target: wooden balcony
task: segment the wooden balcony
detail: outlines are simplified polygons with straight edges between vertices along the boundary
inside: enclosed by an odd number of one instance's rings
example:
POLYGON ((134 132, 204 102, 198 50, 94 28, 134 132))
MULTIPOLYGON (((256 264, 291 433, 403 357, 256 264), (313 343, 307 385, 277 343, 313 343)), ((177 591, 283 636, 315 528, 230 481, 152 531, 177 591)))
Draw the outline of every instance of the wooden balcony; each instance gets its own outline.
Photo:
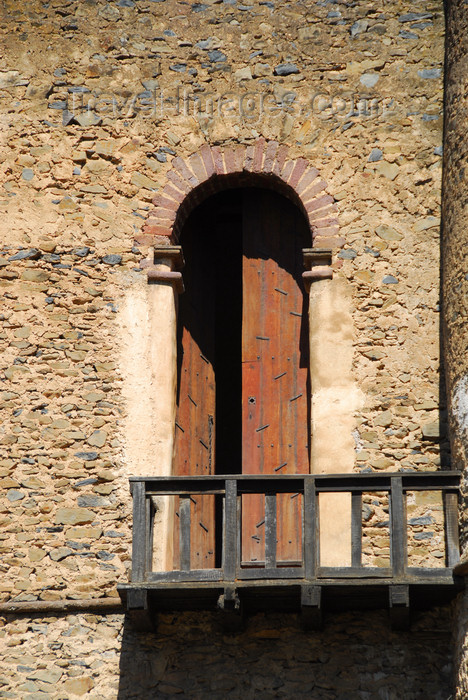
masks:
POLYGON ((388 473, 274 476, 244 475, 178 477, 132 477, 130 481, 133 500, 132 583, 119 585, 119 593, 136 625, 146 629, 156 611, 211 609, 224 609, 226 619, 235 623, 243 611, 301 611, 305 626, 319 627, 323 610, 388 608, 394 627, 408 625, 410 608, 422 609, 449 601, 462 588, 463 580, 453 576, 453 568, 459 560, 458 523, 458 499, 460 475, 456 472, 388 473), (320 505, 321 494, 347 493, 350 524, 346 528, 349 545, 348 566, 325 566, 320 550, 321 530, 324 526, 320 505), (214 499, 218 516, 211 568, 193 568, 193 528, 204 525, 193 520, 195 499, 209 496, 214 499), (296 551, 301 553, 296 561, 285 561, 278 552, 280 522, 277 516, 280 498, 297 498, 303 539, 296 551), (172 497, 174 506, 169 520, 175 523, 175 555, 170 570, 154 570, 154 542, 160 547, 165 544, 155 528, 155 517, 162 499, 172 497), (262 557, 257 561, 243 562, 243 510, 253 493, 263 502, 262 539, 262 557), (370 555, 375 528, 388 535, 388 561, 374 565, 370 555), (407 501, 437 503, 439 522, 428 516, 408 518, 407 501), (366 521, 366 504, 374 497, 388 518, 370 529, 366 521), (414 565, 414 554, 422 540, 432 543, 424 547, 427 561, 414 565), (427 524, 433 522, 430 533, 421 534, 427 524), (414 522, 419 532, 414 536, 414 522), (438 559, 431 557, 431 547, 438 559))

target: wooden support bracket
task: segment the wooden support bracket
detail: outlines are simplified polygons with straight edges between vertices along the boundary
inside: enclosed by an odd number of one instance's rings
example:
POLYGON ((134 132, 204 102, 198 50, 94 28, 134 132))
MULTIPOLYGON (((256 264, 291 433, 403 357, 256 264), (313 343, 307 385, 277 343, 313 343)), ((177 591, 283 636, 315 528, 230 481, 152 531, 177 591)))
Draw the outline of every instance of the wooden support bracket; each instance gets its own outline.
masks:
POLYGON ((301 588, 301 613, 302 625, 305 630, 321 630, 323 626, 322 603, 322 593, 321 586, 311 585, 303 585, 301 588))
POLYGON ((139 632, 152 632, 155 628, 153 617, 151 614, 148 602, 148 592, 144 589, 128 589, 126 599, 127 611, 133 627, 139 632))
POLYGON ((391 626, 393 630, 408 630, 410 626, 409 585, 389 585, 389 613, 391 626))
POLYGON ((223 618, 222 622, 224 631, 229 633, 240 632, 243 627, 243 610, 237 589, 233 586, 225 586, 223 594, 219 596, 217 605, 219 609, 223 611, 223 618))

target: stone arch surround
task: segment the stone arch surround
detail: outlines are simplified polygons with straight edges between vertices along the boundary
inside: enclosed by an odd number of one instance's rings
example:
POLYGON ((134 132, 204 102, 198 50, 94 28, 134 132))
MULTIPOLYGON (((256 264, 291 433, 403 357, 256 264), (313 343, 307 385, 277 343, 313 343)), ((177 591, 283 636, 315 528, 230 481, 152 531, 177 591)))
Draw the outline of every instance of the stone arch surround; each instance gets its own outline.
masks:
POLYGON ((309 223, 313 247, 334 249, 341 248, 345 241, 339 235, 339 225, 337 215, 337 206, 333 197, 326 192, 327 184, 320 176, 319 171, 304 158, 288 158, 289 147, 260 137, 255 144, 247 146, 240 145, 223 149, 218 146, 203 145, 200 150, 185 158, 177 157, 172 161, 172 167, 167 174, 167 184, 153 199, 154 209, 149 212, 141 234, 136 239, 137 243, 152 245, 177 244, 183 226, 193 209, 209 196, 225 189, 246 186, 260 186, 275 190, 295 203, 300 209, 309 223))
MULTIPOLYGON (((152 246, 148 258, 139 263, 145 269, 152 293, 153 307, 148 314, 160 327, 152 333, 151 349, 154 360, 154 384, 158 386, 157 398, 171 416, 162 426, 156 419, 143 433, 158 437, 158 445, 152 456, 152 463, 158 465, 159 475, 171 475, 173 464, 177 385, 176 361, 177 293, 183 291, 182 255, 176 247, 185 222, 197 205, 220 191, 243 186, 257 186, 271 189, 288 198, 296 205, 308 221, 312 246, 304 257, 303 281, 309 297, 310 385, 312 405, 310 430, 311 438, 311 461, 315 473, 335 473, 339 464, 340 471, 352 473, 354 467, 355 445, 352 432, 355 425, 355 412, 363 402, 352 369, 353 347, 353 325, 346 278, 333 275, 333 267, 340 268, 341 260, 332 261, 331 252, 342 247, 346 241, 339 234, 337 206, 318 170, 305 158, 288 158, 289 150, 287 146, 260 138, 251 146, 236 146, 223 149, 205 144, 195 153, 185 158, 175 157, 165 185, 154 199, 155 209, 150 212, 142 233, 136 240, 142 245, 152 246), (338 316, 341 321, 337 324, 331 321, 338 316)), ((324 498, 324 515, 321 546, 327 566, 350 565, 351 550, 347 535, 350 531, 351 501, 347 494, 324 498)), ((163 559, 169 554, 162 550, 158 555, 163 559)))

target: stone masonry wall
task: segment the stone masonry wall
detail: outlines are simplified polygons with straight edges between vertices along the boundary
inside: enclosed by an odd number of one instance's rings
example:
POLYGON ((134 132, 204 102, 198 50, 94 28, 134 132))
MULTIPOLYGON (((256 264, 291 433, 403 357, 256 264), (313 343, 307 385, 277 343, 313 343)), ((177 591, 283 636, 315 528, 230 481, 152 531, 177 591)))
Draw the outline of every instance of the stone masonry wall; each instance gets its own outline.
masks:
MULTIPOLYGON (((445 98, 444 179, 443 226, 444 236, 442 273, 443 277, 443 340, 445 361, 447 368, 447 393, 451 444, 454 467, 463 471, 460 517, 462 554, 466 576, 467 526, 467 486, 466 473, 468 450, 468 418, 466 397, 467 377, 467 356, 465 350, 467 343, 467 253, 466 230, 467 198, 466 165, 468 153, 466 130, 468 99, 467 80, 468 58, 468 9, 465 3, 455 0, 447 4, 447 28, 445 98)), ((455 652, 456 698, 461 700, 468 695, 468 664, 467 641, 468 622, 467 607, 468 598, 466 593, 460 597, 456 614, 456 648, 455 652)))
POLYGON ((443 29, 442 6, 387 6, 384 14, 362 2, 352 6, 309 2, 305 18, 286 2, 279 11, 267 5, 186 4, 167 2, 75 3, 67 2, 3 4, 4 53, 0 73, 2 101, 2 205, 0 276, 2 291, 1 479, 8 492, 3 506, 3 544, 9 576, 2 581, 4 594, 50 596, 64 587, 70 595, 100 595, 112 589, 128 558, 128 519, 130 508, 126 479, 135 467, 125 462, 125 437, 118 425, 125 407, 119 387, 119 343, 115 343, 116 321, 124 295, 146 282, 138 264, 147 249, 133 245, 173 157, 192 153, 204 143, 252 143, 260 135, 286 141, 293 156, 305 155, 328 182, 328 191, 339 201, 341 233, 347 244, 334 263, 351 288, 354 309, 355 347, 354 371, 366 398, 356 418, 356 468, 386 469, 403 468, 436 469, 447 461, 445 440, 439 450, 439 404, 438 255, 443 29), (212 120, 174 113, 175 104, 163 106, 162 117, 141 110, 141 101, 174 97, 177 85, 196 95, 254 92, 279 110, 252 118, 214 116, 212 120), (135 97, 134 109, 105 111, 104 97, 120 102, 135 97), (349 94, 354 94, 356 115, 344 115, 349 94), (79 111, 81 100, 90 106, 99 97, 94 110, 79 111), (98 571, 100 591, 88 585, 98 571))
MULTIPOLYGON (((0 408, 0 599, 25 601, 116 596, 116 583, 126 579, 130 555, 131 506, 127 478, 139 468, 129 459, 124 426, 129 409, 122 389, 121 310, 135 294, 144 294, 147 282, 139 262, 148 255, 148 242, 142 231, 156 193, 163 188, 174 157, 186 158, 206 144, 221 146, 252 145, 261 137, 288 145, 291 158, 306 157, 328 183, 327 191, 338 203, 341 245, 335 249, 334 270, 350 293, 355 334, 353 371, 364 397, 355 418, 356 470, 437 469, 450 464, 439 358, 439 237, 442 116, 443 2, 354 2, 186 1, 166 0, 50 0, 46 2, 4 0, 1 5, 0 110, 0 408)), ((70 625, 72 637, 109 636, 101 651, 110 654, 113 680, 103 689, 108 668, 96 654, 92 676, 95 697, 118 697, 116 651, 122 635, 122 618, 83 617, 9 622, 4 629, 8 642, 24 638, 22 649, 37 660, 40 643, 55 645, 70 625)), ((438 501, 411 501, 420 559, 427 561, 437 550, 438 501), (423 523, 435 525, 422 533, 423 523)), ((429 683, 430 674, 416 673, 427 647, 402 636, 399 651, 385 651, 388 664, 381 672, 395 673, 395 687, 402 682, 400 660, 410 654, 414 683, 429 683)), ((331 656, 348 647, 339 621, 322 639, 331 656)), ((64 682, 70 674, 60 650, 51 647, 45 665, 57 662, 64 695, 75 691, 64 682)), ((4 697, 48 697, 43 687, 12 691, 9 675, 4 697)), ((385 503, 367 503, 370 528, 386 519, 385 503)), ((434 684, 444 693, 446 650, 440 652, 434 684)), ((14 682, 25 683, 38 667, 26 659, 14 682)), ((362 697, 375 697, 375 681, 362 681, 362 697)), ((367 553, 383 561, 388 553, 384 542, 367 553)), ((253 652, 268 643, 251 628, 253 652)), ((201 697, 209 680, 199 680, 195 696, 182 686, 187 697, 201 697)), ((346 697, 325 684, 317 697, 346 697)), ((363 641, 363 648, 378 664, 374 642, 363 641)), ((312 657, 292 659, 290 668, 315 662, 312 657)), ((378 690, 382 698, 401 697, 401 691, 378 690)), ((430 697, 416 687, 404 697, 430 697)), ((284 652, 286 641, 274 638, 274 647, 284 652)), ((16 643, 5 648, 15 664, 16 643)), ((198 627, 192 638, 190 644, 202 643, 198 627)), ((287 621, 285 639, 294 637, 287 621)))
POLYGON ((0 679, 0 697, 27 700, 66 700, 85 695, 91 700, 144 700, 178 698, 221 700, 313 698, 317 700, 420 700, 448 700, 451 686, 450 614, 445 608, 417 617, 410 633, 390 632, 385 613, 369 613, 362 618, 350 613, 331 617, 324 633, 306 633, 301 631, 296 615, 254 616, 242 635, 224 636, 215 615, 183 614, 162 616, 157 635, 133 633, 120 615, 99 616, 87 614, 52 618, 15 619, 0 629, 1 668, 0 679))

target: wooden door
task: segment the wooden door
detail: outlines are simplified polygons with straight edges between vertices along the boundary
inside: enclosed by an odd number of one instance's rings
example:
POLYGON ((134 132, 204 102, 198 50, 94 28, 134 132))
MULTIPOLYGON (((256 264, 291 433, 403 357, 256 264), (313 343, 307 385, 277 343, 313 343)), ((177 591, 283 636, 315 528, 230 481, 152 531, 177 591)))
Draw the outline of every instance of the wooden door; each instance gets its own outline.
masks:
MULTIPOLYGON (((181 239, 187 264, 184 273, 186 292, 181 298, 179 312, 178 387, 174 474, 246 473, 283 474, 309 472, 308 441, 308 356, 307 307, 302 287, 302 248, 307 246, 307 229, 297 209, 288 201, 273 192, 254 188, 233 191, 210 198, 188 221, 181 239)), ((216 511, 214 498, 195 496, 191 505, 191 568, 212 568, 216 563, 216 545, 219 550, 222 514, 216 511)), ((300 496, 287 494, 278 498, 278 562, 289 563, 301 560, 301 537, 300 496)), ((242 498, 242 562, 248 566, 260 565, 264 558, 264 500, 261 495, 242 498)), ((178 566, 178 533, 176 516, 174 567, 178 566)))
MULTIPOLYGON (((178 372, 177 409, 175 429, 175 453, 174 474, 179 475, 209 475, 215 472, 215 417, 214 322, 213 271, 204 254, 203 247, 197 244, 199 230, 197 217, 188 222, 184 244, 184 253, 189 263, 184 271, 185 294, 180 298, 178 337, 178 372)), ((191 533, 190 544, 190 569, 213 568, 215 558, 215 544, 214 505, 213 498, 197 495, 191 497, 190 510, 191 533)), ((176 501, 176 511, 173 548, 174 554, 174 568, 179 569, 179 505, 176 501)))
MULTIPOLYGON (((178 316, 178 385, 175 436, 174 475, 207 475, 217 473, 234 473, 241 470, 241 362, 242 280, 242 200, 240 190, 217 195, 198 207, 186 223, 181 238, 186 264, 184 271, 185 293, 180 297, 178 316)), ((193 496, 191 503, 191 569, 211 568, 220 563, 222 520, 222 504, 212 496, 193 496)), ((179 534, 177 516, 174 531, 174 568, 178 567, 179 534)))
MULTIPOLYGON (((243 471, 247 473, 278 474, 308 473, 309 469, 308 424, 308 361, 307 310, 302 285, 302 249, 306 244, 302 221, 293 205, 272 192, 251 189, 244 194, 243 243, 242 398, 242 429, 243 471)), ((296 494, 286 494, 277 498, 277 562, 290 563, 301 561, 302 531, 300 497, 296 494)), ((264 561, 264 498, 256 496, 243 497, 243 524, 242 560, 245 565, 264 561)))

